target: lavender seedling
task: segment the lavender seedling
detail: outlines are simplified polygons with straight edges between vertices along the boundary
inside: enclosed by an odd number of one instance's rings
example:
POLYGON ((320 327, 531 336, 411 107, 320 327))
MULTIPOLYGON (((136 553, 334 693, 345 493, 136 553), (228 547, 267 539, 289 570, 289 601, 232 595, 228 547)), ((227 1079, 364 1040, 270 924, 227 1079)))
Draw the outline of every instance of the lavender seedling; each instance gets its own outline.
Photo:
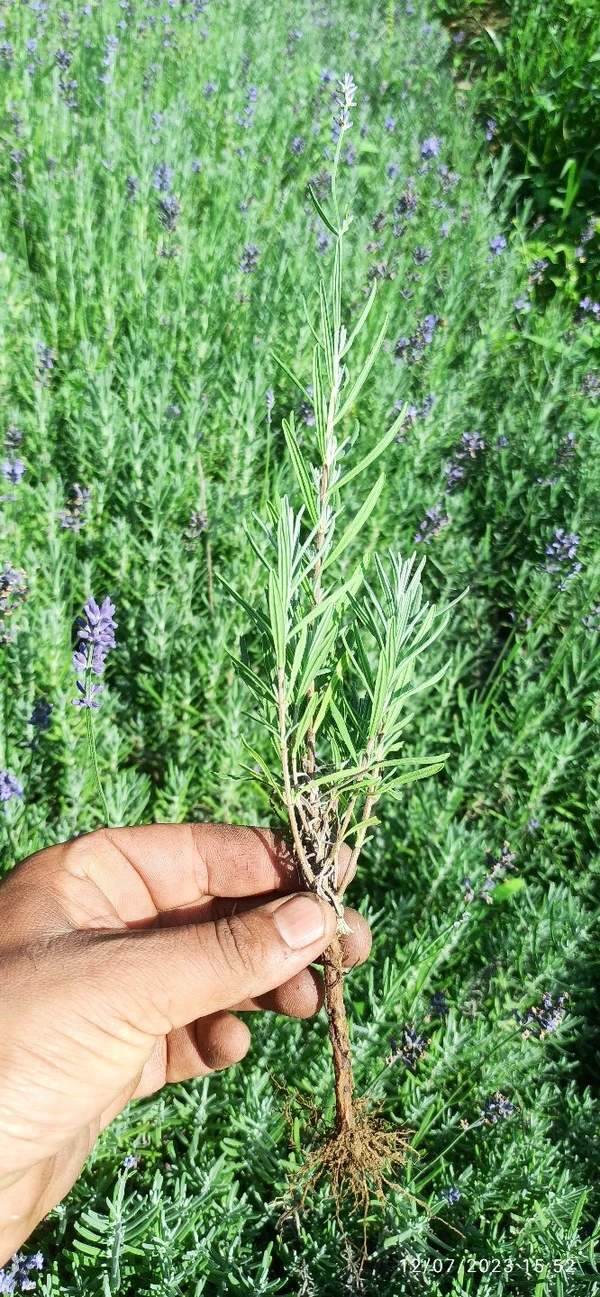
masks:
POLYGON ((448 754, 401 756, 403 731, 413 718, 406 706, 409 698, 440 681, 448 662, 429 679, 414 683, 417 660, 445 630, 453 603, 442 609, 423 601, 421 578, 424 564, 390 551, 386 559, 366 554, 346 568, 350 547, 362 535, 382 493, 386 475, 381 474, 354 515, 345 520, 346 502, 369 468, 393 442, 406 415, 406 406, 376 446, 350 467, 351 454, 360 436, 358 420, 349 434, 344 428, 384 341, 387 317, 357 376, 352 378, 345 358, 367 322, 377 293, 374 282, 360 317, 349 335, 342 321, 343 241, 353 219, 348 209, 341 219, 336 186, 340 155, 357 89, 350 75, 339 82, 336 149, 331 180, 332 216, 327 215, 310 186, 309 191, 318 216, 335 241, 331 287, 320 281, 320 332, 310 325, 314 341, 311 386, 305 386, 278 357, 274 357, 303 394, 304 407, 312 410, 313 439, 298 443, 293 412, 282 427, 303 504, 296 512, 286 495, 269 506, 267 520, 254 515, 259 533, 246 535, 265 570, 266 606, 254 606, 221 579, 253 624, 252 654, 244 638, 236 667, 253 696, 260 720, 271 741, 269 758, 245 745, 276 814, 287 824, 299 880, 335 908, 338 932, 323 958, 326 1004, 334 1068, 335 1124, 330 1140, 307 1162, 308 1185, 327 1175, 337 1208, 346 1189, 367 1209, 370 1185, 382 1194, 385 1168, 402 1159, 404 1144, 399 1133, 385 1130, 361 1099, 355 1100, 349 1033, 343 994, 344 961, 340 936, 348 930, 337 866, 342 848, 349 850, 351 878, 382 797, 395 797, 405 785, 440 771, 448 754))

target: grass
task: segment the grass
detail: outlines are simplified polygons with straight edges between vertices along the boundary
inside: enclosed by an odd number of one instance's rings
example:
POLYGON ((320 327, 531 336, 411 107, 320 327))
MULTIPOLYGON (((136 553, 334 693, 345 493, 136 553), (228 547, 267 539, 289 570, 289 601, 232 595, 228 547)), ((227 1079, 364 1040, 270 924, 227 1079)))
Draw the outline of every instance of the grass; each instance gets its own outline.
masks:
MULTIPOLYGON (((200 817, 265 823, 267 809, 255 787, 241 779, 242 734, 260 746, 226 653, 247 626, 208 568, 252 594, 261 580, 240 523, 280 490, 295 491, 280 424, 299 396, 271 356, 274 349, 308 382, 311 339, 300 296, 314 309, 319 270, 331 253, 305 194, 307 182, 327 169, 333 86, 320 73, 351 71, 360 91, 350 156, 339 180, 357 216, 346 245, 347 317, 359 312, 374 276, 379 288, 364 354, 389 310, 388 342, 359 405, 365 448, 382 434, 402 398, 419 412, 385 457, 387 481, 377 512, 347 562, 369 544, 427 553, 426 595, 445 601, 470 585, 429 673, 452 651, 452 667, 407 734, 407 751, 450 750, 444 774, 413 787, 379 827, 365 856, 360 897, 376 938, 370 964, 347 979, 358 1087, 378 1100, 415 1149, 384 1209, 373 1205, 362 1292, 460 1294, 600 1292, 595 1266, 598 1142, 597 911, 600 654, 597 418, 598 324, 579 308, 574 279, 530 268, 540 254, 503 150, 491 157, 478 122, 479 89, 458 90, 447 64, 448 38, 418 4, 408 16, 386 6, 209 4, 130 9, 109 1, 89 12, 6 8, 0 167, 0 386, 5 425, 22 428, 23 481, 3 484, 1 560, 26 571, 28 594, 9 619, 15 637, 0 648, 0 764, 21 780, 26 796, 6 803, 0 824, 4 864, 101 822, 82 716, 71 706, 73 621, 88 593, 114 598, 119 624, 97 727, 98 757, 113 824, 200 817), (556 1031, 527 1035, 513 1014, 569 993, 556 1031), (165 229, 153 180, 161 163, 173 169, 171 189, 181 207, 176 232, 165 229), (60 526, 75 485, 92 487, 89 519, 79 532, 60 526), (546 554, 560 528, 578 536, 579 573, 546 554), (42 694, 53 703, 52 723, 32 748, 31 707, 42 694), (508 839, 514 867, 481 890, 508 839), (443 526, 415 545, 428 510, 439 504, 443 526), (419 348, 418 327, 428 313, 440 316, 429 343, 419 348), (239 270, 247 245, 260 249, 255 270, 239 270), (439 155, 425 164, 420 145, 435 136, 439 155), (208 529, 189 527, 192 510, 207 512, 208 529), (55 64, 59 48, 74 53, 66 72, 55 64), (54 351, 53 367, 42 368, 39 343, 54 351), (508 243, 496 256, 489 243, 501 233, 508 243)), ((307 1140, 304 1118, 287 1130, 279 1083, 326 1106, 331 1099, 325 1023, 255 1022, 252 1055, 232 1071, 133 1105, 103 1136, 74 1190, 30 1240, 47 1258, 37 1289, 47 1295, 278 1293, 333 1296, 357 1289, 351 1256, 361 1247, 361 1224, 349 1221, 344 1242, 324 1190, 280 1229, 281 1200, 307 1140)), ((379 472, 376 464, 356 500, 357 510, 379 472)))

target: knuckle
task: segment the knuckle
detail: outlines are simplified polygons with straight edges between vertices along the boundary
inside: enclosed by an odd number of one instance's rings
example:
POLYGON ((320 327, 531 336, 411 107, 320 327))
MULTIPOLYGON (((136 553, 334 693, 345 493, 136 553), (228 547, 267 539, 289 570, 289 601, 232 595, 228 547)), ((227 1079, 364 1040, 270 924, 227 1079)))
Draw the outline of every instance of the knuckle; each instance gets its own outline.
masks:
POLYGON ((215 925, 216 937, 221 957, 229 970, 240 980, 249 976, 254 978, 265 965, 265 952, 255 930, 255 925, 249 924, 243 915, 219 919, 215 925))

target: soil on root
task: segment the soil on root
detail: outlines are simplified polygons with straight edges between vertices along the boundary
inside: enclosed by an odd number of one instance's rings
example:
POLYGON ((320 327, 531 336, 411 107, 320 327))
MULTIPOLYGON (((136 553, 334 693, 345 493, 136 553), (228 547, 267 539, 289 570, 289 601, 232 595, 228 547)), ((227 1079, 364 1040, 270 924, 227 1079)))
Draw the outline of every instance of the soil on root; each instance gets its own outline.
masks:
MULTIPOLYGON (((315 1132, 315 1142, 291 1180, 288 1192, 294 1202, 283 1213, 279 1224, 303 1209, 312 1190, 324 1183, 328 1188, 338 1226, 343 1237, 347 1237, 343 1222, 344 1213, 360 1214, 363 1236, 360 1270, 367 1259, 367 1224, 370 1211, 374 1198, 383 1206, 387 1189, 393 1189, 418 1202, 430 1214, 428 1205, 415 1197, 394 1179, 394 1172, 405 1164, 407 1153, 412 1151, 407 1137, 411 1132, 391 1129, 383 1119, 378 1108, 373 1110, 366 1099, 355 1100, 353 1110, 354 1122, 352 1126, 337 1126, 322 1135, 322 1116, 311 1102, 295 1094, 294 1098, 309 1114, 310 1124, 315 1132)), ((286 1118, 291 1121, 291 1104, 287 1095, 285 1105, 286 1118)))

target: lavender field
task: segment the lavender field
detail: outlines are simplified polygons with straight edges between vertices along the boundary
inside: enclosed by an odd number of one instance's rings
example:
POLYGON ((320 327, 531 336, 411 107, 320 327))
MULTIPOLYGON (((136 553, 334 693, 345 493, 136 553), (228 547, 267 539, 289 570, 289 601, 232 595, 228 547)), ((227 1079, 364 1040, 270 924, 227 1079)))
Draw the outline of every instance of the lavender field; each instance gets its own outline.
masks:
POLYGON ((41 1223, 18 1261, 0 1270, 0 1290, 66 1297, 396 1294, 600 1294, 596 1255, 598 1233, 600 753, 600 302, 596 276, 600 219, 567 170, 544 216, 476 71, 458 61, 466 38, 445 5, 235 0, 100 0, 87 4, 5 0, 0 6, 0 872, 43 847, 110 825, 199 820, 265 825, 275 822, 264 790, 246 774, 247 744, 263 756, 269 742, 231 660, 250 621, 227 587, 258 603, 266 581, 243 525, 285 496, 300 501, 282 422, 293 411, 300 450, 315 436, 311 324, 318 322, 320 277, 331 280, 334 237, 309 196, 328 209, 342 78, 350 74, 358 89, 336 176, 340 199, 355 215, 344 241, 343 315, 350 333, 376 286, 369 322, 354 344, 359 369, 382 331, 382 346, 343 430, 361 420, 357 463, 403 414, 384 454, 355 478, 348 508, 356 516, 384 470, 375 507, 340 559, 341 580, 367 549, 418 555, 426 597, 445 606, 467 589, 421 671, 430 677, 451 659, 439 684, 415 698, 404 740, 411 755, 448 752, 444 769, 383 804, 348 900, 372 923, 372 958, 345 979, 358 1089, 383 1102, 388 1123, 410 1131, 411 1153, 383 1205, 375 1197, 367 1219, 368 1259, 358 1274, 363 1225, 350 1210, 341 1230, 324 1185, 282 1224, 281 1198, 302 1157, 303 1123, 287 1124, 282 1084, 328 1111, 332 1098, 326 1023, 256 1014, 251 1053, 236 1067, 131 1104, 102 1135, 71 1195, 41 1223), (93 717, 100 796, 73 661, 80 611, 88 598, 113 601, 116 628, 93 717))

